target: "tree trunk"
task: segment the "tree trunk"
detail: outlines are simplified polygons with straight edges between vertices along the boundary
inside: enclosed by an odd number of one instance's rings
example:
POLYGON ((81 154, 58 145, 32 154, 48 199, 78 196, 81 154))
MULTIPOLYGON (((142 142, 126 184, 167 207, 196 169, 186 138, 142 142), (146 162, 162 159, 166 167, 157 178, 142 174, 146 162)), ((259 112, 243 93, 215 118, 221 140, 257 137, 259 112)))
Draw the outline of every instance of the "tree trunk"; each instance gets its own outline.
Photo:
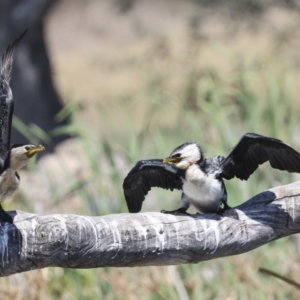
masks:
POLYGON ((14 224, 0 223, 0 276, 6 276, 25 271, 47 267, 82 268, 91 268, 112 266, 117 267, 161 265, 172 265, 197 262, 246 252, 279 238, 300 232, 300 181, 288 185, 279 187, 261 193, 238 207, 229 210, 222 216, 215 214, 208 214, 188 216, 176 216, 153 212, 134 214, 118 214, 99 217, 93 217, 73 215, 36 215, 18 211, 10 213, 14 216, 14 224))

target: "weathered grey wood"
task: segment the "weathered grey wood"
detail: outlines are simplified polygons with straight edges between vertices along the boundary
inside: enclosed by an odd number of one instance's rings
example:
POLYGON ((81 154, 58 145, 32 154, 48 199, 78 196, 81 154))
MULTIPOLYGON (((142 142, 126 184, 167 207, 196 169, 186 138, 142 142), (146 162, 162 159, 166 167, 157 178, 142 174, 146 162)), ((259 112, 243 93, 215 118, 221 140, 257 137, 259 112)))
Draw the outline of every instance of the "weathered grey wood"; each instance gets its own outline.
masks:
POLYGON ((123 214, 92 217, 73 215, 37 215, 16 211, 13 224, 0 223, 0 275, 5 276, 29 270, 47 267, 82 268, 92 268, 110 266, 116 267, 154 265, 167 265, 189 263, 194 263, 215 258, 244 253, 281 237, 300 232, 300 181, 288 185, 279 187, 261 193, 240 206, 230 210, 222 217, 216 214, 196 215, 192 217, 184 216, 176 216, 153 212, 134 214, 123 214))

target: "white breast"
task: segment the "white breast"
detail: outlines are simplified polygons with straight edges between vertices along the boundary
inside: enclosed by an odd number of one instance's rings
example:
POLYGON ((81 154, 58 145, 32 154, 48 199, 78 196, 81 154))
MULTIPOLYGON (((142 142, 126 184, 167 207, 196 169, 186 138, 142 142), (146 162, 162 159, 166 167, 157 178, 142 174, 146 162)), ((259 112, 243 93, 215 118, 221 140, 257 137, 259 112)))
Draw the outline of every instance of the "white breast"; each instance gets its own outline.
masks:
POLYGON ((0 203, 2 203, 5 199, 13 197, 13 196, 17 190, 19 185, 19 180, 16 176, 14 171, 10 169, 5 170, 0 176, 0 203))
POLYGON ((221 182, 215 178, 214 174, 206 174, 196 165, 191 165, 186 171, 186 177, 183 186, 183 192, 190 204, 194 205, 198 211, 203 212, 216 212, 224 195, 224 191, 221 182))

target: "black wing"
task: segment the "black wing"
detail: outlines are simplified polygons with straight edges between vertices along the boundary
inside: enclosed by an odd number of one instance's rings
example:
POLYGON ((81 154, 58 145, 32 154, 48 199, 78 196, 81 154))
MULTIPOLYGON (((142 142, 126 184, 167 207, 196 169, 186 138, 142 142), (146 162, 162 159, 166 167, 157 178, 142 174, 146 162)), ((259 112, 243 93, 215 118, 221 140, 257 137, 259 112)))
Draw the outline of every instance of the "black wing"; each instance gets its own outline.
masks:
POLYGON ((243 180, 247 180, 252 173, 257 169, 259 165, 269 160, 271 166, 276 169, 283 170, 290 172, 296 172, 300 173, 300 154, 295 150, 281 141, 277 139, 267 137, 252 133, 246 133, 241 139, 237 145, 233 148, 229 154, 224 160, 222 164, 224 178, 229 179, 236 177, 243 180))
POLYGON ((6 154, 10 147, 11 126, 14 107, 12 91, 11 92, 10 83, 11 79, 13 62, 14 52, 17 46, 22 38, 26 34, 27 30, 26 30, 16 39, 8 46, 6 52, 2 56, 0 63, 0 157, 3 161, 6 154))
POLYGON ((162 159, 152 159, 150 160, 142 160, 137 162, 137 163, 124 180, 123 184, 124 194, 129 212, 134 213, 140 211, 145 197, 152 187, 159 187, 172 190, 175 189, 182 189, 182 182, 181 178, 184 178, 185 173, 184 170, 178 169, 175 165, 163 163, 162 159))

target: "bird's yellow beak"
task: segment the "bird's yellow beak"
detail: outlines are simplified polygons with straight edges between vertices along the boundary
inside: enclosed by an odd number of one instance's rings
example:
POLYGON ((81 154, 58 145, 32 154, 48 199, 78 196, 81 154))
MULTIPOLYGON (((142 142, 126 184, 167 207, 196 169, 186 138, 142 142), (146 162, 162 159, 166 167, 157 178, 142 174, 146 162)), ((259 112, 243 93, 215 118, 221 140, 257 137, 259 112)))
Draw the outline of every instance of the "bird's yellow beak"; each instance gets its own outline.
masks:
POLYGON ((175 164, 175 165, 181 161, 181 158, 179 157, 168 157, 164 159, 163 158, 163 163, 171 163, 175 164))
POLYGON ((29 149, 26 154, 29 158, 33 157, 36 153, 46 150, 45 149, 43 146, 39 145, 35 147, 30 149, 30 151, 29 149))

